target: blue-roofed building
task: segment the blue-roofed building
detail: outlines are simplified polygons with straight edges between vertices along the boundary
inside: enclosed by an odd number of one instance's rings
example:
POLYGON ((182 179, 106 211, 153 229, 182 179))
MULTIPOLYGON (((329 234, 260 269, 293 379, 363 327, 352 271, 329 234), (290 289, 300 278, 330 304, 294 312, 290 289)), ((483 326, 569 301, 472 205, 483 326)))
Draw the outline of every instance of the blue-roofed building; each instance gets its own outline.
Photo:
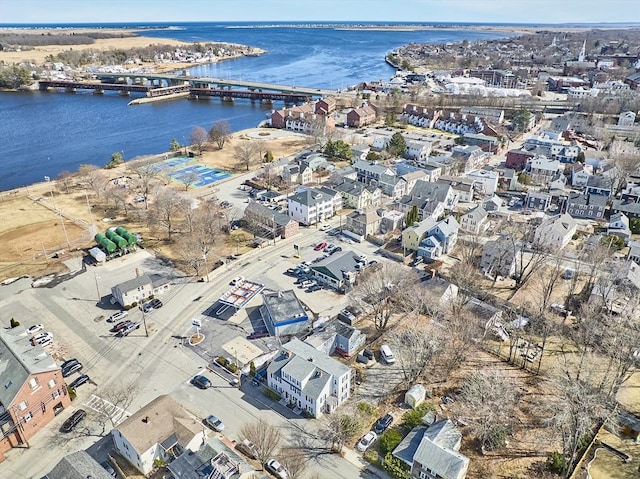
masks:
POLYGON ((293 290, 282 291, 263 293, 263 305, 261 308, 262 317, 271 336, 277 336, 297 334, 307 329, 309 325, 309 318, 307 313, 295 294, 293 290))
POLYGON ((294 337, 292 340, 285 344, 267 368, 267 383, 270 388, 282 395, 283 399, 293 406, 297 407, 311 415, 318 417, 325 413, 330 413, 349 398, 350 392, 351 368, 331 358, 322 352, 294 337))

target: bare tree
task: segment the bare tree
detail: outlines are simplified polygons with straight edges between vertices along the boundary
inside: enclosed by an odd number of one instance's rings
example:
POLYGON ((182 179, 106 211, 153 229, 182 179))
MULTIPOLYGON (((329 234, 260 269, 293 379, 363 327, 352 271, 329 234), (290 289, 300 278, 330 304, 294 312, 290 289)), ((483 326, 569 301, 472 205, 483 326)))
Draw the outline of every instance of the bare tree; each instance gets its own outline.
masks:
POLYGON ((389 341, 392 345, 398 362, 403 373, 406 384, 411 385, 423 375, 432 364, 433 359, 443 348, 445 340, 434 327, 428 327, 424 322, 414 321, 405 323, 402 327, 391 332, 389 336, 389 341))
POLYGON ((640 172, 640 153, 633 143, 619 139, 615 139, 609 147, 609 154, 613 160, 614 168, 608 173, 614 183, 614 195, 619 194, 625 186, 630 175, 635 173, 640 172))
POLYGON ((91 189, 96 195, 99 198, 105 190, 109 176, 106 172, 95 165, 85 164, 81 164, 78 170, 79 175, 84 178, 91 189))
POLYGON ((209 140, 209 135, 203 127, 199 126, 195 126, 191 132, 190 136, 190 140, 191 146, 195 148, 199 155, 201 155, 206 145, 209 140))
POLYGON ((282 450, 278 456, 279 457, 279 461, 287 471, 289 479, 302 479, 303 476, 309 464, 309 458, 303 451, 297 448, 289 447, 282 450))
POLYGON ((160 176, 161 169, 158 166, 156 161, 152 160, 145 160, 129 164, 129 171, 133 174, 137 175, 138 178, 137 185, 141 192, 145 202, 145 209, 149 208, 148 199, 154 184, 160 176))
POLYGON ((217 145, 218 149, 222 149, 229 138, 231 131, 228 122, 222 120, 213 124, 213 125, 209 131, 209 139, 217 145))
POLYGON ((556 287, 561 278, 564 271, 564 258, 559 254, 550 259, 548 266, 540 268, 538 274, 533 277, 531 281, 531 289, 538 293, 536 302, 530 305, 535 308, 537 314, 544 314, 550 303, 553 292, 557 289, 556 287))
POLYGON ((249 140, 241 140, 234 148, 235 155, 241 167, 244 167, 249 172, 250 167, 254 161, 257 155, 257 150, 255 145, 249 140))
POLYGON ((274 452, 280 445, 282 438, 280 428, 273 424, 269 423, 263 419, 244 425, 240 431, 240 438, 245 439, 253 443, 256 447, 257 459, 263 464, 272 457, 274 452))
POLYGON ((163 188, 158 194, 151 210, 151 217, 155 220, 156 224, 166 230, 167 234, 167 239, 170 241, 175 230, 177 218, 177 213, 184 208, 185 202, 190 201, 176 196, 176 192, 168 188, 163 188))
POLYGON ((62 186, 67 194, 69 193, 69 189, 72 184, 74 179, 74 175, 71 172, 67 171, 61 171, 56 178, 57 183, 62 186))
POLYGON ((381 331, 385 330, 392 315, 399 312, 415 310, 418 306, 415 302, 420 300, 421 296, 415 294, 415 287, 419 282, 417 274, 410 272, 405 268, 399 265, 391 263, 385 263, 378 271, 365 271, 360 277, 358 283, 352 292, 352 297, 355 303, 365 310, 370 311, 376 329, 381 331))
POLYGON ((198 173, 194 171, 190 171, 185 174, 185 175, 181 177, 181 181, 184 185, 186 191, 192 186, 200 180, 200 177, 198 173))
POLYGON ((321 435, 326 439, 331 446, 331 450, 341 453, 343 446, 356 438, 362 426, 359 416, 355 413, 351 414, 345 412, 333 414, 327 417, 326 428, 321 431, 321 435))
POLYGON ((514 384, 513 379, 509 377, 500 369, 493 369, 474 372, 466 380, 462 386, 461 403, 465 416, 470 419, 470 424, 475 436, 479 441, 483 455, 487 449, 496 449, 504 446, 506 437, 511 432, 515 418, 515 408, 519 398, 519 394, 514 384))

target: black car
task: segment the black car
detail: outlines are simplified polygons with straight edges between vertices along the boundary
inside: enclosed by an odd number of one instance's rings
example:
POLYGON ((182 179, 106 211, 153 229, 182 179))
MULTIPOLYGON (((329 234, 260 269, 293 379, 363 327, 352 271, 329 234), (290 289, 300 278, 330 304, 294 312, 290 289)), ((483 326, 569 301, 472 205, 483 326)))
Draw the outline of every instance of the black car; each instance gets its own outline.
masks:
POLYGON ((150 303, 150 304, 153 309, 158 309, 162 307, 163 305, 163 304, 159 299, 155 298, 150 303))
POLYGON ((375 433, 379 435, 383 433, 392 423, 393 421, 393 417, 388 412, 385 416, 379 419, 376 422, 373 429, 375 433))
POLYGON ((310 292, 309 293, 317 291, 322 289, 322 286, 321 286, 317 284, 313 284, 306 289, 306 292, 310 292))
POLYGON ((79 409, 73 413, 73 415, 68 418, 62 425, 60 429, 61 432, 66 433, 71 432, 79 422, 83 420, 86 415, 86 411, 82 409, 79 409))
POLYGON ((369 349, 365 349, 362 351, 362 355, 368 359, 371 360, 375 359, 374 358, 374 352, 369 349))
POLYGON ((88 375, 84 374, 78 376, 75 380, 68 384, 68 388, 75 389, 81 385, 89 381, 90 379, 88 375))
POLYGON ((270 336, 270 335, 268 331, 254 331, 247 336, 247 339, 251 340, 254 339, 258 339, 270 336))
POLYGON ((191 384, 199 388, 200 389, 206 389, 211 387, 211 382, 207 377, 200 375, 196 375, 190 380, 191 384))
POLYGON ((76 358, 73 358, 66 360, 61 364, 61 368, 64 369, 70 366, 79 362, 76 358))
POLYGON ((133 323, 129 320, 125 320, 116 324, 112 327, 110 331, 114 333, 117 333, 124 329, 130 324, 132 324, 133 323))
POLYGON ((114 469, 108 461, 104 461, 100 463, 101 465, 107 472, 109 474, 113 477, 117 477, 116 471, 114 469))
POLYGON ((76 372, 81 370, 83 367, 82 363, 77 362, 72 364, 71 364, 63 368, 62 369, 62 375, 63 377, 67 377, 76 372))

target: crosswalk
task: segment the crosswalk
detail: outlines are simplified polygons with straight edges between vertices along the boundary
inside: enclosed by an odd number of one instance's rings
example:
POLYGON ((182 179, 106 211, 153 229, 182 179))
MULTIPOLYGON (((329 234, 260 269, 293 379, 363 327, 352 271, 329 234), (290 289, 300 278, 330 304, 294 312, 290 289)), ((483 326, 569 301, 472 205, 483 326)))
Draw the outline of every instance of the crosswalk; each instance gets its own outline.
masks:
POLYGON ((100 414, 108 416, 114 425, 117 425, 132 415, 131 413, 107 400, 93 394, 92 394, 90 399, 83 404, 86 406, 100 414))

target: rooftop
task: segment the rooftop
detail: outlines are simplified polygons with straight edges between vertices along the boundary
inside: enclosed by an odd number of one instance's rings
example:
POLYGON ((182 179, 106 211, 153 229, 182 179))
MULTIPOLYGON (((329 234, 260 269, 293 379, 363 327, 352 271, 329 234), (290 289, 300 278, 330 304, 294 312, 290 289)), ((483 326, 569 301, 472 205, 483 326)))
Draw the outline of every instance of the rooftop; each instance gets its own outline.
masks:
POLYGON ((307 313, 292 289, 283 291, 263 293, 263 301, 264 305, 268 310, 275 327, 281 324, 286 323, 295 318, 307 317, 307 313))

